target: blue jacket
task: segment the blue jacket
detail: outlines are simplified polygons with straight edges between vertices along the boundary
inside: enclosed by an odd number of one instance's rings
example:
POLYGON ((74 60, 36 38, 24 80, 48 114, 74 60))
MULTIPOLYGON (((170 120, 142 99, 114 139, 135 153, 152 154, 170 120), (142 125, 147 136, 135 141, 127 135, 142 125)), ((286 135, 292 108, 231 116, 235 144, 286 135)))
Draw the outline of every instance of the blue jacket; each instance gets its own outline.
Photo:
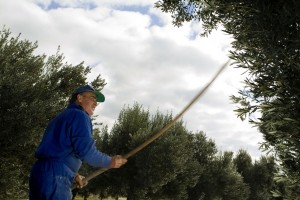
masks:
POLYGON ((65 111, 64 111, 51 121, 46 130, 42 140, 40 144, 35 153, 35 157, 40 160, 61 160, 64 164, 70 168, 72 172, 77 173, 83 161, 94 167, 102 167, 106 168, 110 165, 111 161, 111 157, 97 150, 92 134, 92 122, 90 116, 84 111, 82 107, 76 104, 70 104, 65 111))

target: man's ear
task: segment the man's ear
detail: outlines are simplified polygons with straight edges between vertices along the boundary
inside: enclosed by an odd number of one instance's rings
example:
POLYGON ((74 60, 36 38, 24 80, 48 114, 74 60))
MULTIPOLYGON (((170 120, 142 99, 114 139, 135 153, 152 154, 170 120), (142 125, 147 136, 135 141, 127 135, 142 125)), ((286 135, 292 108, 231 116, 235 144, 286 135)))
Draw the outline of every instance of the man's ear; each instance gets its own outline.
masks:
POLYGON ((78 102, 82 102, 83 96, 81 94, 77 94, 77 100, 78 102))

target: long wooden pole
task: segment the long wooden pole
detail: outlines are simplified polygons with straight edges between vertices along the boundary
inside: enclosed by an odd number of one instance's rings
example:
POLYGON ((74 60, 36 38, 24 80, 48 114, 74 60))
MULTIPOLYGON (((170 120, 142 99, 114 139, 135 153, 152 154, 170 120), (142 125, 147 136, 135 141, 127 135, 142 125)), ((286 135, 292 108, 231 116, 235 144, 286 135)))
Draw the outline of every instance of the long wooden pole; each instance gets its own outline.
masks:
MULTIPOLYGON (((181 118, 186 111, 205 93, 210 86, 217 78, 226 67, 229 64, 230 60, 229 60, 225 63, 224 63, 211 80, 206 84, 204 88, 201 89, 198 93, 184 108, 171 122, 166 125, 155 134, 143 143, 123 156, 122 157, 127 159, 135 154, 147 146, 162 135, 164 133, 171 127, 174 125, 177 120, 181 118)), ((93 172, 83 179, 83 183, 86 183, 97 176, 109 170, 108 168, 101 168, 93 172)), ((72 190, 76 187, 73 185, 72 190)))

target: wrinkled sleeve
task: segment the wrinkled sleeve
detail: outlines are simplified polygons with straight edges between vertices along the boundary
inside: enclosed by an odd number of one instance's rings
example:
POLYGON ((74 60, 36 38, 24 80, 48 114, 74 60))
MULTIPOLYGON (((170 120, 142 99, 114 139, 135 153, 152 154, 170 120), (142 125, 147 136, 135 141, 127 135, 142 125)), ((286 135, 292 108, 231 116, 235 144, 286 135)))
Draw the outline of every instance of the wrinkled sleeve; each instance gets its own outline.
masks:
POLYGON ((89 116, 83 112, 79 111, 81 112, 74 112, 73 118, 71 121, 71 140, 76 157, 77 156, 84 162, 85 162, 92 166, 97 167, 101 167, 108 168, 111 162, 112 158, 106 154, 100 151, 96 148, 95 142, 92 135, 92 125, 91 120, 89 116))

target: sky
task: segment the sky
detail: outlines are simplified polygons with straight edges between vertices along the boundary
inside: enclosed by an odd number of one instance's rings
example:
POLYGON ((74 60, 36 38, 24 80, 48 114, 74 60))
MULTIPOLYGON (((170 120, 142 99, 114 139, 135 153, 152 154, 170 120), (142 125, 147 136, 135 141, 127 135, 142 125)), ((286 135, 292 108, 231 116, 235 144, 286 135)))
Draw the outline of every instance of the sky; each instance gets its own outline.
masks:
MULTIPOLYGON (((173 27, 170 14, 162 12, 154 6, 155 0, 20 0, 0 0, 0 26, 9 28, 14 37, 21 33, 21 39, 27 39, 32 42, 38 41, 37 54, 54 55, 59 47, 68 63, 75 65, 84 61, 85 65, 92 67, 92 73, 88 75, 88 81, 100 74, 107 84, 102 92, 106 97, 106 101, 98 106, 95 112, 98 116, 97 120, 111 128, 117 119, 120 112, 123 108, 137 103, 141 105, 153 115, 158 111, 162 113, 172 113, 176 116, 211 79, 218 70, 228 59, 232 38, 219 30, 214 31, 207 37, 199 36, 203 31, 200 22, 185 23, 182 27, 173 27)), ((233 111, 238 107, 230 102, 229 95, 238 95, 238 90, 243 88, 244 70, 229 66, 225 70, 198 101, 184 115, 182 119, 187 129, 194 132, 203 131, 207 137, 215 142, 219 151, 231 151, 236 152, 240 149, 244 149, 255 159, 259 159, 263 154, 259 148, 260 144, 263 140, 260 132, 247 121, 241 121, 233 111)))

